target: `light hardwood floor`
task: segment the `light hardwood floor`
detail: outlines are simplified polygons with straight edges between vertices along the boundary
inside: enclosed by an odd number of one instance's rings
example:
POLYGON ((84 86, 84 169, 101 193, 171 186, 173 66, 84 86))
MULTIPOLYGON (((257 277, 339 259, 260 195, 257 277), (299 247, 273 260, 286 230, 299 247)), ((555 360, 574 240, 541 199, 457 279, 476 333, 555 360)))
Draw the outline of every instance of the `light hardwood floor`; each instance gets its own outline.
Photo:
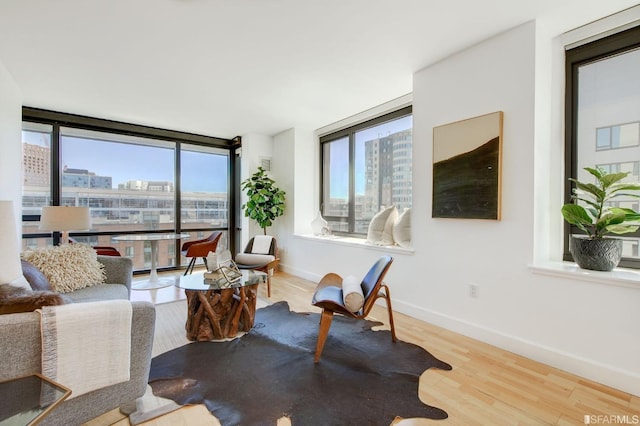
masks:
MULTIPOLYGON (((603 424, 612 424, 612 416, 618 416, 615 420, 619 424, 626 417, 630 424, 639 424, 640 398, 542 364, 396 312, 394 316, 397 335, 402 340, 422 346, 438 358, 451 364, 453 371, 427 370, 420 379, 419 397, 423 402, 444 409, 450 417, 443 421, 402 421, 401 425, 412 425, 442 423, 453 425, 585 425, 585 416, 607 416, 591 418, 603 424)), ((272 278, 272 296, 270 302, 287 301, 293 310, 301 312, 320 311, 309 304, 316 284, 283 272, 279 272, 272 278)), ((134 292, 133 299, 161 300, 165 302, 184 296, 171 288, 152 292, 134 292)), ((158 334, 154 355, 180 345, 180 338, 165 340, 158 334)), ((388 324, 385 306, 375 306, 369 318, 388 324)), ((158 318, 158 333, 162 334, 165 327, 176 327, 176 318, 169 320, 158 318)), ((164 425, 168 419, 159 418, 144 425, 164 425)), ((111 424, 128 425, 128 421, 120 419, 117 423, 102 422, 95 425, 111 424)), ((259 296, 266 301, 266 286, 261 286, 259 296)))

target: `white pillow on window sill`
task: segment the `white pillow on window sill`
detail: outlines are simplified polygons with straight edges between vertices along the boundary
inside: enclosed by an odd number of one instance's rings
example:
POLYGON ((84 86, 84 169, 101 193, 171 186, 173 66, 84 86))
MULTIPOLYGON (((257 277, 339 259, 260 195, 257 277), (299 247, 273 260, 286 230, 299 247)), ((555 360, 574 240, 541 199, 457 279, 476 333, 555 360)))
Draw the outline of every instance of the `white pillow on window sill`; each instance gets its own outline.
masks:
POLYGON ((367 242, 378 245, 393 245, 393 223, 394 223, 398 213, 394 204, 392 206, 385 208, 374 216, 371 220, 368 228, 367 237, 367 242))

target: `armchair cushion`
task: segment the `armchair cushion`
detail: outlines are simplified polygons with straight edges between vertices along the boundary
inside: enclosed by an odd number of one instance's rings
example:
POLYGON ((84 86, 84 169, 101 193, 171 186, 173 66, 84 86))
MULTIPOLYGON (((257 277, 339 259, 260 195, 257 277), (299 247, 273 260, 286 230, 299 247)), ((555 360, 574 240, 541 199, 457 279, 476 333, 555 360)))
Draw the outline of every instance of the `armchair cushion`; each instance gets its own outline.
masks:
POLYGON ((240 265, 261 266, 269 263, 275 260, 275 256, 263 254, 242 253, 238 253, 235 258, 235 262, 240 265))

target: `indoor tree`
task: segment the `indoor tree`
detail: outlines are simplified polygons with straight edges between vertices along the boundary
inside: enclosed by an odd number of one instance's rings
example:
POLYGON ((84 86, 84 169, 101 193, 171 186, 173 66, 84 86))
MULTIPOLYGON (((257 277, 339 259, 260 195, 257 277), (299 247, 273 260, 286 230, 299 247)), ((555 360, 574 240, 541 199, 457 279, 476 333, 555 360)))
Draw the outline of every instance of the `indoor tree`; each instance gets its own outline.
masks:
POLYGON ((248 199, 246 203, 242 205, 245 217, 248 217, 256 221, 263 230, 266 236, 266 228, 272 225, 273 221, 278 217, 284 214, 285 206, 285 192, 276 186, 274 180, 270 178, 262 167, 258 167, 258 171, 241 183, 242 190, 246 192, 248 199))

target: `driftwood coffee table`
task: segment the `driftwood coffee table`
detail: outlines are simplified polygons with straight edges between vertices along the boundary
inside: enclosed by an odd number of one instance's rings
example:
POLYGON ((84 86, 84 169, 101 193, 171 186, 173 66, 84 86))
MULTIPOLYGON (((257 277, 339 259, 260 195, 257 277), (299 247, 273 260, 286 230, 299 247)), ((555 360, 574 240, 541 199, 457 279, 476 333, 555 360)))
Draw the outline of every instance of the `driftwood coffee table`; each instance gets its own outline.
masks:
POLYGON ((242 270, 242 277, 230 284, 222 285, 205 283, 203 273, 195 273, 191 275, 182 276, 176 286, 184 289, 187 297, 188 307, 186 326, 186 334, 188 339, 194 341, 206 341, 234 337, 241 331, 248 331, 253 327, 255 315, 258 284, 266 282, 267 274, 262 272, 250 270, 242 270))

